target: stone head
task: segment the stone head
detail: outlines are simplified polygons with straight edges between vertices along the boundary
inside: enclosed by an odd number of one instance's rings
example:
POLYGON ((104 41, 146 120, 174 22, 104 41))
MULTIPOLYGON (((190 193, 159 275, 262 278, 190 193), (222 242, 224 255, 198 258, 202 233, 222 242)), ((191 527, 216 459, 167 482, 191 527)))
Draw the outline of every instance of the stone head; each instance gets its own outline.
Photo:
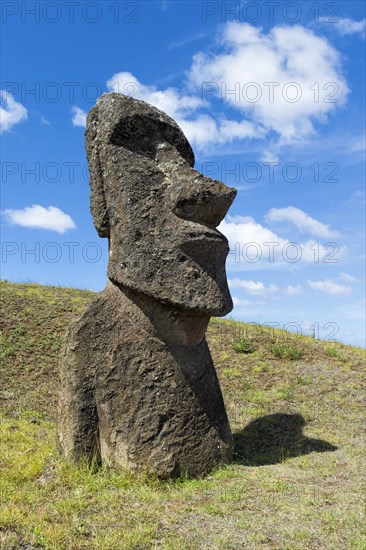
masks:
POLYGON ((225 262, 229 249, 227 240, 217 229, 236 195, 236 190, 203 175, 194 169, 194 154, 180 127, 166 114, 145 102, 115 93, 108 93, 100 97, 96 105, 88 114, 86 130, 86 148, 90 174, 91 210, 98 235, 109 239, 109 254, 107 275, 112 282, 176 307, 209 315, 225 315, 233 308, 227 284, 225 262))

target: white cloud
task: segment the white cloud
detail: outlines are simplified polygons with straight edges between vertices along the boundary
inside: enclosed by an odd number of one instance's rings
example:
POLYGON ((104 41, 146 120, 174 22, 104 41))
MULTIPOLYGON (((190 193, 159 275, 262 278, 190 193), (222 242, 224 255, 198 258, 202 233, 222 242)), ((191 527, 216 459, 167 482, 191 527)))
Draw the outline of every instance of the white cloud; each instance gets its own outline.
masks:
POLYGON ((72 123, 74 126, 85 127, 86 125, 86 121, 87 113, 77 106, 73 106, 71 110, 72 112, 72 123))
POLYGON ((227 216, 221 223, 218 228, 228 239, 230 243, 241 242, 251 243, 252 242, 262 244, 267 241, 270 242, 277 242, 281 245, 285 245, 288 241, 280 237, 254 220, 252 217, 235 215, 236 216, 227 216))
POLYGON ((271 208, 265 217, 267 222, 288 222, 292 224, 302 233, 307 233, 315 237, 324 238, 332 238, 340 236, 338 232, 330 229, 329 225, 323 223, 313 218, 300 209, 292 206, 282 208, 271 208))
MULTIPOLYGON (((345 102, 349 91, 346 81, 341 72, 339 54, 324 37, 317 36, 309 29, 298 25, 273 27, 268 34, 247 23, 228 22, 220 27, 220 51, 215 54, 198 53, 193 57, 187 80, 188 92, 172 87, 160 90, 156 86, 141 83, 132 73, 126 71, 115 73, 106 83, 107 89, 143 100, 162 110, 175 119, 194 146, 202 151, 215 145, 229 144, 235 140, 264 139, 274 135, 272 150, 262 153, 262 160, 276 163, 280 145, 288 143, 300 142, 315 133, 314 122, 326 122, 327 115, 345 102), (236 120, 227 120, 222 109, 214 114, 211 100, 214 96, 221 98, 226 105, 235 109, 237 113, 236 120), (255 103, 250 99, 257 90, 260 96, 255 103), (209 93, 207 98, 203 90, 207 84, 209 93)), ((85 114, 79 107, 73 107, 73 125, 85 126, 85 114)))
POLYGON ((342 272, 339 274, 339 278, 343 281, 347 282, 352 283, 356 282, 357 278, 352 275, 342 272))
POLYGON ((202 151, 206 146, 212 144, 221 144, 230 143, 233 141, 248 138, 250 139, 261 136, 263 132, 255 127, 251 122, 245 120, 240 122, 228 120, 223 118, 216 122, 210 115, 202 115, 193 120, 181 119, 176 120, 183 130, 189 141, 193 143, 202 151))
POLYGON ((229 143, 236 139, 260 137, 260 131, 250 121, 236 121, 228 120, 222 116, 217 120, 207 114, 197 114, 197 109, 208 108, 203 103, 200 97, 185 94, 174 88, 170 87, 164 90, 158 90, 155 86, 142 84, 135 76, 128 72, 121 72, 113 75, 106 83, 108 90, 129 95, 137 99, 143 100, 165 112, 174 119, 180 125, 188 139, 200 149, 204 149, 207 145, 229 143))
POLYGON ((53 206, 45 207, 35 204, 30 207, 26 207, 18 210, 12 209, 5 210, 4 213, 10 222, 23 227, 45 229, 55 231, 62 234, 68 230, 76 228, 76 224, 70 216, 58 208, 53 206))
POLYGON ((163 91, 157 90, 155 86, 142 84, 135 76, 128 72, 121 72, 113 75, 106 83, 108 90, 127 95, 130 95, 136 99, 143 100, 164 111, 174 119, 178 119, 183 117, 188 113, 194 112, 201 104, 200 98, 189 95, 186 95, 171 87, 163 91))
POLYGON ((286 289, 283 292, 289 296, 295 296, 303 294, 303 293, 302 289, 300 285, 292 286, 294 285, 287 285, 286 289))
POLYGON ((248 280, 244 280, 237 278, 229 279, 228 281, 230 288, 241 289, 247 293, 251 295, 267 295, 272 294, 278 291, 278 287, 276 285, 272 284, 266 287, 263 282, 257 281, 248 280))
POLYGON ((214 119, 208 115, 201 115, 193 120, 187 120, 181 119, 177 120, 185 135, 192 145, 196 145, 200 149, 202 149, 211 143, 219 143, 219 133, 217 125, 214 119))
POLYGON ((236 216, 227 216, 221 223, 218 228, 229 240, 230 248, 228 263, 231 271, 242 271, 250 269, 286 267, 290 269, 302 263, 323 265, 323 262, 330 263, 338 263, 348 250, 345 246, 337 248, 325 248, 320 243, 309 240, 302 242, 295 242, 279 236, 268 228, 255 221, 252 217, 236 216))
POLYGON ((359 21, 354 20, 349 18, 339 18, 337 22, 334 25, 334 29, 338 31, 342 35, 346 35, 359 34, 364 37, 365 36, 366 20, 365 18, 359 21))
POLYGON ((234 307, 238 307, 247 306, 251 305, 251 302, 248 300, 243 299, 233 296, 232 297, 234 307))
POLYGON ((365 135, 361 135, 354 137, 350 138, 348 145, 348 148, 349 152, 354 153, 365 153, 366 149, 366 139, 365 135))
POLYGON ((222 26, 221 42, 222 50, 216 54, 195 54, 189 76, 193 90, 208 90, 229 104, 257 126, 263 126, 266 132, 275 131, 282 143, 298 141, 308 137, 314 132, 314 121, 325 122, 327 114, 334 110, 336 106, 345 102, 349 89, 340 69, 340 55, 324 37, 317 36, 311 30, 299 25, 273 27, 267 35, 260 29, 247 23, 229 22, 222 26))
POLYGON ((267 163, 274 164, 279 163, 279 158, 278 153, 274 150, 268 149, 270 150, 263 151, 261 155, 260 159, 263 163, 267 163))
POLYGON ((26 108, 20 103, 16 101, 11 94, 1 89, 0 94, 0 99, 4 107, 0 105, 0 133, 11 130, 13 126, 21 122, 22 122, 28 118, 28 112, 26 108))
POLYGON ((307 282, 310 288, 321 291, 327 294, 343 296, 350 295, 352 291, 351 287, 345 285, 341 285, 335 282, 330 279, 326 279, 321 281, 314 281, 308 280, 307 282))

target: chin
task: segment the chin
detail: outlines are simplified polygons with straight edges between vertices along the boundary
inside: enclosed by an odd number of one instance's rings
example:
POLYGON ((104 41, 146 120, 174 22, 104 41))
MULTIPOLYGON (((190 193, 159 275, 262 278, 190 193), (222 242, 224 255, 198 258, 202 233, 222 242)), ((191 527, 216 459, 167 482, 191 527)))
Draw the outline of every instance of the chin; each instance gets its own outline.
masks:
MULTIPOLYGON (((119 286, 127 287, 137 293, 143 294, 162 303, 168 304, 176 308, 210 316, 226 316, 233 308, 233 303, 228 288, 224 266, 219 269, 215 278, 194 263, 192 265, 175 263, 175 271, 170 263, 162 265, 151 273, 149 270, 129 269, 114 262, 109 262, 107 274, 111 282, 119 286)), ((144 263, 140 264, 145 267, 144 263)))

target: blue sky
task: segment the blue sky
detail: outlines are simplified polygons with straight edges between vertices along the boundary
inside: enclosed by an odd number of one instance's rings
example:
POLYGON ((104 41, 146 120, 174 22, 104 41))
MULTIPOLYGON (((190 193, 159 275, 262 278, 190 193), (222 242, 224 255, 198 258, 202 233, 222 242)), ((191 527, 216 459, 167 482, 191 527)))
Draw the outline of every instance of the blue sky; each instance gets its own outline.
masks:
POLYGON ((231 317, 295 330, 365 346, 364 245, 365 221, 364 157, 365 153, 365 4, 361 2, 228 2, 155 1, 107 2, 2 2, 2 207, 2 278, 101 290, 106 284, 107 243, 96 235, 89 210, 89 192, 83 133, 86 115, 100 93, 113 90, 153 103, 178 121, 195 150, 197 169, 238 189, 237 198, 220 228, 228 237, 231 249, 226 266, 235 306, 231 317))

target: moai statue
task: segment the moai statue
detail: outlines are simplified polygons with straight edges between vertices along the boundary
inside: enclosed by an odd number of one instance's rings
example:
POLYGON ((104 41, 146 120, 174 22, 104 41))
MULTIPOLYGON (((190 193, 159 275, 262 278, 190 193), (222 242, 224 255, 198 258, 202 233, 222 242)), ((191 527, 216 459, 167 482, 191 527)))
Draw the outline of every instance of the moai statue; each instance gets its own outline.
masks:
POLYGON ((58 446, 62 453, 75 461, 96 461, 153 473, 159 477, 202 476, 216 465, 231 462, 233 451, 233 441, 217 377, 205 338, 209 317, 226 315, 232 308, 225 270, 225 262, 229 249, 227 240, 216 228, 227 212, 237 191, 194 170, 194 156, 190 145, 178 125, 163 112, 144 102, 114 93, 102 95, 87 116, 86 148, 90 174, 91 210, 98 235, 109 239, 108 284, 86 311, 69 329, 64 342, 60 364, 61 375, 58 414, 58 446))

